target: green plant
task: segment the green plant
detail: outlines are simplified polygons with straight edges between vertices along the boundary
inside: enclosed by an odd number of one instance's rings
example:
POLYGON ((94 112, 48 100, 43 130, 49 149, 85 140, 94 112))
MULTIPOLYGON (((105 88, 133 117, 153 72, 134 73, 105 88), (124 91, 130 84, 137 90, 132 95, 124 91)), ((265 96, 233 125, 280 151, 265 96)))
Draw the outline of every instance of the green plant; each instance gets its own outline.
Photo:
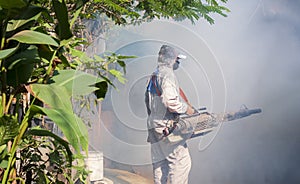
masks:
POLYGON ((66 141, 46 130, 39 129, 35 128, 27 132, 21 142, 19 148, 19 158, 17 155, 17 161, 20 160, 19 164, 19 168, 18 174, 20 178, 24 178, 27 183, 32 183, 29 181, 34 181, 38 183, 61 183, 72 182, 68 176, 71 175, 72 153, 66 141))
MULTIPOLYGON (((78 64, 83 58, 83 52, 75 52, 75 47, 81 40, 73 36, 69 22, 69 17, 65 2, 56 0, 52 1, 50 7, 53 8, 53 12, 42 7, 43 1, 33 3, 20 0, 15 1, 0 1, 1 39, 0 45, 1 85, 0 132, 0 144, 1 168, 5 170, 2 179, 2 183, 6 183, 15 180, 23 180, 16 176, 16 171, 15 167, 16 159, 16 153, 18 150, 26 132, 32 133, 30 126, 32 120, 37 116, 46 116, 52 120, 60 129, 68 141, 67 148, 71 145, 75 153, 79 155, 82 150, 88 152, 88 136, 86 127, 83 122, 73 111, 71 99, 77 96, 89 94, 95 91, 102 91, 96 86, 105 80, 78 70, 74 70, 78 64), (28 98, 28 92, 35 98, 28 98), (50 16, 54 12, 55 18, 50 16)), ((42 129, 34 132, 43 132, 42 129)), ((76 19, 75 15, 72 19, 76 19)), ((50 134, 47 136, 54 136, 50 134)))

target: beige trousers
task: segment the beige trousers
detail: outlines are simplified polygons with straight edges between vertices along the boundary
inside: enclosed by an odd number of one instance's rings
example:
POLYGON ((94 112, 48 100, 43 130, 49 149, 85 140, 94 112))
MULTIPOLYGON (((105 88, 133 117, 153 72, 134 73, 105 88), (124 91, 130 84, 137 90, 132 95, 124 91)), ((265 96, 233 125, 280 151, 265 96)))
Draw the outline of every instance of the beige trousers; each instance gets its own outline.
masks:
POLYGON ((167 184, 169 179, 169 184, 188 184, 188 178, 191 167, 191 160, 189 152, 187 147, 186 145, 184 146, 180 146, 175 149, 173 153, 170 154, 167 158, 153 164, 154 183, 157 184, 167 184))

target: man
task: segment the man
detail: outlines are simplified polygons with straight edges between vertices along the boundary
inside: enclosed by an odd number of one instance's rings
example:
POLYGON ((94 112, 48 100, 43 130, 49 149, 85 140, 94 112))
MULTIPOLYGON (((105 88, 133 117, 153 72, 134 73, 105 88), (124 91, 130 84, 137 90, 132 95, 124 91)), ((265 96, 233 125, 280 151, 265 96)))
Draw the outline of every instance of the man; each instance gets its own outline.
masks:
POLYGON ((185 102, 181 101, 178 82, 174 72, 179 66, 179 62, 180 56, 175 49, 167 45, 163 45, 160 49, 158 56, 158 67, 149 80, 145 96, 145 100, 147 108, 148 114, 147 124, 148 128, 148 139, 147 141, 151 143, 151 154, 153 166, 154 182, 156 184, 166 184, 168 180, 170 184, 188 184, 188 177, 191 166, 191 161, 188 149, 185 141, 174 143, 169 142, 164 135, 164 131, 168 130, 176 120, 180 114, 186 114, 190 115, 194 113, 194 109, 185 102))

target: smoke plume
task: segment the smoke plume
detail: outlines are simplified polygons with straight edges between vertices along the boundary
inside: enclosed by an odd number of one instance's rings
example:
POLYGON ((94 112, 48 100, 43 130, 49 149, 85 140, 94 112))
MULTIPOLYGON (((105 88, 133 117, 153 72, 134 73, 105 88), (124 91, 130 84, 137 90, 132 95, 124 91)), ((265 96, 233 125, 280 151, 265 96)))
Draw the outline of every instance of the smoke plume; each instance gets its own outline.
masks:
POLYGON ((107 45, 108 49, 124 55, 134 55, 139 56, 127 62, 126 84, 116 83, 118 90, 110 90, 102 106, 103 113, 102 120, 104 127, 101 131, 102 140, 100 148, 106 157, 119 163, 137 166, 150 165, 150 147, 146 140, 147 135, 146 124, 146 110, 144 104, 144 92, 147 79, 155 69, 157 62, 157 54, 161 44, 168 44, 175 47, 189 58, 182 61, 180 70, 176 72, 180 83, 192 103, 197 107, 206 106, 209 111, 216 112, 238 110, 243 103, 250 108, 261 108, 263 113, 222 125, 220 128, 207 136, 193 139, 188 142, 192 159, 192 168, 190 174, 190 184, 196 184, 201 183, 210 184, 295 183, 300 183, 300 133, 300 82, 300 21, 299 2, 290 0, 257 0, 244 2, 229 1, 227 5, 231 11, 226 18, 217 15, 213 26, 202 20, 193 25, 189 21, 181 22, 175 22, 168 20, 162 20, 135 26, 123 28, 115 38, 111 38, 107 45))

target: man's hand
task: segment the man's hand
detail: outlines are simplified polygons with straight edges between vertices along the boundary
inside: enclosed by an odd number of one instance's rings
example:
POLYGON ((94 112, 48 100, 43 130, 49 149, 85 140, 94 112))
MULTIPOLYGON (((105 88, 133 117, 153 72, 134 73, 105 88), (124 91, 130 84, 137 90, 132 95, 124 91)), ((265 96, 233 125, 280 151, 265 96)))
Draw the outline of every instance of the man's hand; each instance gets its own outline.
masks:
POLYGON ((191 115, 195 113, 195 111, 193 107, 192 106, 188 106, 186 113, 187 115, 191 115))

